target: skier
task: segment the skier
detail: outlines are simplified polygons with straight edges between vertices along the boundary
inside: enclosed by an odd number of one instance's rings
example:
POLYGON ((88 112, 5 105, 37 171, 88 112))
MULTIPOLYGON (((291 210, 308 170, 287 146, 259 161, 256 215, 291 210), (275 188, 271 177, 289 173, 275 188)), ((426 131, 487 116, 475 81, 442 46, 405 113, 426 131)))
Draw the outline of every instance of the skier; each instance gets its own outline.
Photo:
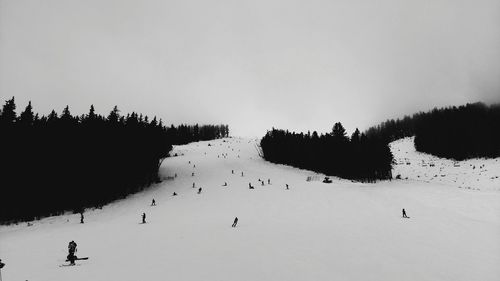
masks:
POLYGON ((175 192, 174 191, 173 196, 177 196, 177 193, 175 192))
POLYGON ((234 174, 234 170, 230 171, 233 173, 231 174, 234 174))
POLYGON ((268 179, 268 184, 270 184, 270 179, 268 179))
POLYGON ((192 188, 195 188, 195 183, 193 182, 192 188))
POLYGON ((192 172, 192 176, 194 176, 194 172, 192 172))
POLYGON ((403 218, 409 218, 406 214, 406 212, 404 208, 402 210, 402 214, 403 218))
POLYGON ((236 216, 232 225, 233 228, 236 227, 236 226, 238 222, 238 218, 236 216))
POLYGON ((227 186, 227 182, 225 182, 223 186, 227 186))
POLYGON ((198 190, 198 194, 200 194, 202 192, 202 188, 200 187, 198 190))
POLYGON ((2 281, 1 270, 5 265, 4 262, 3 264, 0 258, 0 281, 2 281))
POLYGON ((156 203, 154 197, 152 200, 151 206, 156 206, 156 203))
POLYGON ((80 223, 83 224, 84 222, 84 216, 82 211, 80 214, 80 223))
POLYGON ((146 215, 144 212, 142 215, 142 223, 145 224, 146 222, 146 215))
POLYGON ((76 242, 72 241, 70 241, 68 245, 68 250, 69 254, 73 254, 78 250, 76 249, 77 245, 76 242))
POLYGON ((264 186, 264 181, 261 181, 261 185, 264 186))
POLYGON ((286 186, 286 190, 289 190, 289 187, 287 183, 286 186))
POLYGON ((244 175, 244 173, 242 171, 241 174, 242 178, 244 175))

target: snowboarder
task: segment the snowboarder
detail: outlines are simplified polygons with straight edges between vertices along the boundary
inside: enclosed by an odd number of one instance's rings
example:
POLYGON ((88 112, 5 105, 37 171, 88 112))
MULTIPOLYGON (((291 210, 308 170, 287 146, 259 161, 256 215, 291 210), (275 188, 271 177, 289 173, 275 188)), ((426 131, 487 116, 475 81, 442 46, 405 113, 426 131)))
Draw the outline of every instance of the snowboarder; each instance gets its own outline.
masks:
POLYGON ((173 196, 177 196, 177 193, 175 192, 174 191, 173 196))
POLYGON ((156 203, 154 197, 152 200, 151 206, 156 206, 156 203))
POLYGON ((202 188, 200 187, 198 190, 198 194, 200 194, 202 192, 202 188))
POLYGON ((289 190, 289 187, 287 183, 286 186, 286 190, 289 190))
POLYGON ((402 210, 402 217, 405 218, 409 218, 406 214, 406 212, 404 208, 402 210))
POLYGON ((146 215, 144 212, 142 215, 142 223, 145 224, 146 222, 146 215))
POLYGON ((80 223, 83 224, 84 222, 84 216, 82 211, 80 214, 80 223))
POLYGON ((238 222, 238 218, 236 216, 232 225, 233 228, 236 227, 236 226, 238 222))

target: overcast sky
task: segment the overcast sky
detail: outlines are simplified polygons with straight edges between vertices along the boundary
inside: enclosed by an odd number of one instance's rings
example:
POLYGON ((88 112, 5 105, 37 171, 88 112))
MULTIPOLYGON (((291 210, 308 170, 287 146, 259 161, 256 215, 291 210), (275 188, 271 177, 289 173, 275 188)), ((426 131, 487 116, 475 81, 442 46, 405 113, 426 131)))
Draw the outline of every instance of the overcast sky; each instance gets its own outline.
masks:
POLYGON ((36 111, 45 114, 54 109, 59 112, 68 104, 72 113, 83 114, 93 103, 99 113, 107 114, 115 104, 125 113, 134 111, 161 118, 168 123, 228 123, 234 135, 262 135, 273 126, 300 131, 329 131, 335 122, 341 121, 351 133, 355 127, 365 129, 382 121, 438 106, 456 105, 477 101, 489 103, 500 102, 500 0, 342 0, 254 0, 248 1, 226 0, 80 0, 0 0, 0 103, 12 96, 16 97, 19 112, 31 100, 36 111))

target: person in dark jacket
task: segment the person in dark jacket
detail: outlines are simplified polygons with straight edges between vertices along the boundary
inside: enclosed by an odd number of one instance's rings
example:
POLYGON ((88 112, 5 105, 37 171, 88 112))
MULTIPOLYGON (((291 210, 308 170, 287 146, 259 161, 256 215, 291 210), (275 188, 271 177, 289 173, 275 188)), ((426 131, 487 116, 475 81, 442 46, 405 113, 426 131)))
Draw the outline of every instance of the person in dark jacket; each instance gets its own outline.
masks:
POLYGON ((144 212, 142 215, 142 222, 143 224, 146 223, 146 215, 144 212))
POLYGON ((238 218, 236 216, 232 225, 233 228, 236 227, 236 226, 238 222, 238 218))
POLYGON ((403 218, 408 218, 408 217, 404 208, 402 210, 402 214, 403 218))

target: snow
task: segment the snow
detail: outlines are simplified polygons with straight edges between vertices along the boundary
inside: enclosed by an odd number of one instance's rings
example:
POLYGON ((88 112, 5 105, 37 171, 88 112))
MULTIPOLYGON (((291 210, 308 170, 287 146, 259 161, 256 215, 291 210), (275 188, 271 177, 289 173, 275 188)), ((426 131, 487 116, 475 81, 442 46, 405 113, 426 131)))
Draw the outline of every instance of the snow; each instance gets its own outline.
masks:
POLYGON ((106 206, 101 210, 85 212, 85 224, 80 224, 78 213, 43 219, 30 226, 24 224, 0 227, 0 257, 7 264, 2 271, 3 281, 18 280, 110 280, 123 281, 132 280, 339 280, 500 280, 500 194, 497 181, 487 179, 500 171, 493 168, 497 160, 468 160, 481 166, 484 162, 489 174, 481 177, 474 171, 466 175, 460 175, 467 169, 455 170, 452 162, 440 171, 446 176, 435 180, 416 176, 430 173, 417 163, 422 159, 432 159, 438 169, 447 162, 411 151, 410 138, 392 144, 393 151, 399 149, 413 164, 396 166, 394 172, 410 179, 366 184, 333 178, 333 184, 324 184, 319 180, 324 176, 312 172, 266 162, 259 158, 254 140, 233 138, 221 140, 195 143, 174 148, 180 156, 166 159, 161 168, 162 177, 169 179, 147 190, 106 206), (90 260, 76 261, 79 266, 61 267, 67 254, 67 245, 72 239, 78 244, 78 257, 90 256, 90 260), (458 188, 455 177, 476 183, 470 189, 458 188), (401 208, 406 209, 410 219, 401 218, 401 208), (147 214, 147 224, 140 224, 143 211, 147 214), (240 219, 236 228, 230 228, 235 216, 240 219), (149 206, 154 197, 158 206, 149 206), (202 194, 197 194, 198 186, 203 188, 202 194), (265 181, 264 187, 258 182, 259 178, 265 181), (255 190, 247 189, 250 181, 255 190), (285 184, 289 184, 291 190, 285 190, 285 184))
POLYGON ((438 183, 461 188, 478 191, 481 190, 500 191, 500 158, 492 159, 483 159, 479 158, 462 161, 455 161, 436 157, 432 155, 418 152, 415 149, 413 141, 414 137, 401 139, 390 144, 395 160, 393 176, 400 174, 402 178, 421 181, 438 183))

